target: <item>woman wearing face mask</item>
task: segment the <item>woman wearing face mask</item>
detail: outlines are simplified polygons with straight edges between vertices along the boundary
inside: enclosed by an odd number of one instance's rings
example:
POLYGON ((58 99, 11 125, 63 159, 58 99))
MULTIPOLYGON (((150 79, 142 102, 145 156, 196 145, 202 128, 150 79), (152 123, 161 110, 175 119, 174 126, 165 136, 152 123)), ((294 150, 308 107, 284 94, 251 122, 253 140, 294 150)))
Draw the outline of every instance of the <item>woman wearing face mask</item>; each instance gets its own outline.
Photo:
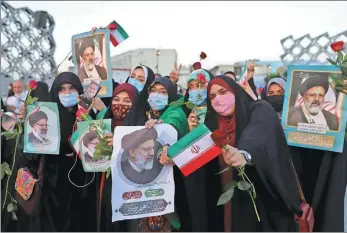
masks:
POLYGON ((274 109, 277 113, 280 119, 282 119, 282 113, 284 98, 285 89, 285 85, 286 81, 282 78, 279 77, 277 78, 270 79, 268 83, 267 82, 266 90, 264 90, 261 94, 263 99, 271 104, 274 109))
MULTIPOLYGON (((347 180, 345 175, 346 173, 346 157, 347 147, 345 142, 345 148, 343 153, 336 153, 332 152, 299 147, 289 146, 292 156, 294 165, 298 174, 306 201, 311 205, 314 211, 315 223, 313 231, 317 232, 325 232, 329 231, 336 232, 343 232, 343 215, 344 211, 343 204, 344 192, 347 180)), ((269 80, 266 91, 262 92, 262 98, 270 103, 281 119, 285 89, 285 81, 281 78, 274 78, 269 80)))
POLYGON ((95 195, 95 182, 84 188, 78 188, 70 182, 72 182, 78 185, 83 185, 92 179, 92 173, 88 174, 84 172, 81 162, 74 156, 72 148, 69 143, 68 138, 72 135, 74 125, 77 120, 75 116, 77 109, 78 96, 84 92, 80 80, 76 74, 69 72, 62 72, 54 80, 49 95, 50 101, 57 103, 59 111, 60 127, 61 138, 59 155, 53 155, 46 156, 46 161, 43 200, 46 207, 42 215, 45 219, 39 222, 42 231, 92 231, 96 230, 95 218, 96 220, 95 195))
POLYGON ((189 131, 193 130, 198 124, 204 123, 207 109, 206 103, 207 97, 207 85, 209 81, 213 78, 212 74, 206 70, 202 69, 198 69, 190 74, 187 79, 187 83, 188 89, 184 97, 185 102, 189 101, 195 105, 195 107, 193 110, 189 109, 184 105, 183 108, 185 112, 188 117, 189 131))
MULTIPOLYGON (((189 131, 186 116, 181 106, 173 105, 169 107, 170 102, 176 101, 182 97, 176 94, 176 89, 171 80, 165 77, 160 77, 155 79, 149 88, 149 94, 148 101, 150 108, 147 115, 147 121, 144 125, 148 128, 152 127, 157 123, 163 122, 171 125, 177 130, 178 138, 182 137, 189 131)), ((181 172, 174 166, 175 191, 175 200, 176 210, 181 222, 181 231, 190 231, 189 225, 190 223, 189 214, 187 210, 188 203, 185 194, 185 189, 181 172)), ((165 227, 169 221, 167 216, 160 216, 156 217, 151 217, 148 221, 158 221, 165 228, 158 230, 162 232, 171 231, 171 229, 165 227)), ((132 226, 143 226, 137 231, 147 231, 151 229, 147 223, 146 219, 130 220, 132 226)), ((160 157, 160 163, 165 164, 172 164, 172 162, 167 155, 167 146, 163 146, 163 151, 160 157)))
POLYGON ((128 78, 126 82, 132 85, 137 89, 139 93, 139 97, 137 101, 133 104, 131 109, 124 122, 125 125, 130 126, 144 125, 146 121, 146 112, 150 109, 149 105, 147 101, 149 95, 148 90, 149 86, 153 83, 155 76, 153 70, 146 66, 137 66, 132 72, 130 77, 128 78))
MULTIPOLYGON (((208 111, 206 125, 213 131, 218 129, 225 133, 232 150, 223 151, 223 156, 211 161, 209 165, 209 173, 214 174, 222 169, 221 164, 223 162, 232 167, 245 167, 245 171, 254 185, 257 194, 256 203, 261 222, 257 222, 252 202, 247 192, 236 190, 232 202, 232 231, 297 231, 297 227, 294 219, 293 214, 301 214, 299 193, 289 151, 278 116, 267 102, 260 100, 254 102, 236 82, 225 76, 217 76, 208 84, 208 111)), ((239 180, 239 176, 235 173, 232 178, 239 180)), ((229 214, 225 210, 225 215, 229 214)))
MULTIPOLYGON (((112 119, 111 127, 113 133, 115 126, 122 126, 125 118, 129 111, 133 103, 133 102, 137 101, 138 96, 138 92, 135 87, 128 83, 124 83, 118 85, 114 90, 111 105, 108 109, 103 119, 112 119)), ((102 173, 100 180, 99 189, 99 207, 98 205, 99 211, 98 212, 99 216, 98 231, 107 232, 121 231, 126 230, 121 226, 123 226, 122 222, 116 222, 112 223, 111 195, 112 185, 112 181, 111 176, 106 180, 106 173, 102 173)), ((112 133, 104 136, 109 142, 111 146, 113 142, 113 137, 112 133)))

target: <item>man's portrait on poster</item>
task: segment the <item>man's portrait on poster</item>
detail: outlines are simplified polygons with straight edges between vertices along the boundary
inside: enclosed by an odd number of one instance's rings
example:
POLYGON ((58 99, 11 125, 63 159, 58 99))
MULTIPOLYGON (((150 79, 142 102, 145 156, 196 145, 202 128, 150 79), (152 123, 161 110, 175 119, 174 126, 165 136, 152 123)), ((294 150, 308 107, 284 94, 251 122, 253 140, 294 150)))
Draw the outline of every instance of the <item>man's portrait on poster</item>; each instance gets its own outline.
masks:
POLYGON ((300 126, 309 124, 312 125, 316 125, 324 128, 323 133, 327 131, 339 131, 339 119, 338 114, 340 109, 335 105, 338 101, 338 93, 331 86, 329 82, 329 72, 311 71, 294 71, 289 96, 289 108, 287 118, 287 125, 297 127, 300 132, 300 126))
POLYGON ((124 136, 121 141, 121 145, 123 152, 121 156, 119 161, 121 170, 125 178, 130 181, 136 184, 147 184, 153 182, 159 175, 162 171, 164 167, 163 165, 159 163, 159 157, 161 153, 163 145, 160 144, 157 140, 158 134, 155 128, 148 129, 144 127, 143 129, 137 130, 124 136))
POLYGON ((28 143, 30 143, 32 147, 41 147, 48 146, 52 143, 50 139, 48 137, 48 117, 46 113, 42 111, 38 111, 33 113, 28 117, 28 122, 32 130, 28 135, 28 143))
POLYGON ((98 82, 108 80, 106 56, 105 55, 105 45, 106 47, 105 38, 105 34, 101 33, 97 33, 87 36, 78 38, 74 40, 75 53, 77 65, 77 74, 81 80, 82 84, 87 84, 93 81, 98 82))

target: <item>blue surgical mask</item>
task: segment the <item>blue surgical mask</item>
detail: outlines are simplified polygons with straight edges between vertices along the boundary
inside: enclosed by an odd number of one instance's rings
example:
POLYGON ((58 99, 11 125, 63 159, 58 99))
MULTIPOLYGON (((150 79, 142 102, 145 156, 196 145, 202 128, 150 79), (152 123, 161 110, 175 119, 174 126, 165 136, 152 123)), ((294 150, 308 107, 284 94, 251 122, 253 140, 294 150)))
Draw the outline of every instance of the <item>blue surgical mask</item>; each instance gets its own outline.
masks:
POLYGON ((59 98, 62 105, 67 108, 69 107, 73 107, 73 106, 77 105, 78 99, 78 94, 76 93, 73 93, 69 94, 59 94, 59 98))
POLYGON ((128 79, 128 83, 135 87, 138 91, 139 93, 143 90, 144 86, 144 83, 139 82, 136 78, 131 77, 128 79))
POLYGON ((166 95, 161 94, 157 93, 151 93, 148 98, 148 102, 152 110, 154 110, 159 111, 164 109, 168 104, 168 96, 166 95))
POLYGON ((207 89, 198 89, 196 90, 190 90, 189 93, 189 97, 188 101, 192 102, 195 105, 199 106, 204 104, 205 102, 206 104, 207 94, 207 89))

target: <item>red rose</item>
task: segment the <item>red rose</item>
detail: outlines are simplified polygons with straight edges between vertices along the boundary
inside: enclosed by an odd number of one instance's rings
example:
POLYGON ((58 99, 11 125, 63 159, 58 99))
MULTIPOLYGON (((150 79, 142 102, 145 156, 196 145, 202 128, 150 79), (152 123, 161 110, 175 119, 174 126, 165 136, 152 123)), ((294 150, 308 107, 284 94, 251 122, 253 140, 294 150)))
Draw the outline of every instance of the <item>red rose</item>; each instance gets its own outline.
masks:
POLYGON ((195 62, 193 65, 194 70, 202 69, 201 68, 201 63, 199 62, 195 62))
POLYGON ((78 118, 82 118, 82 119, 86 118, 87 114, 87 110, 83 109, 79 109, 76 113, 76 117, 78 118))
POLYGON ((207 56, 205 52, 201 52, 200 54, 200 58, 201 60, 206 59, 207 56))
POLYGON ((263 88, 258 88, 257 91, 259 95, 263 92, 263 88))
POLYGON ((344 48, 344 42, 342 41, 337 41, 339 42, 335 42, 330 45, 331 49, 335 52, 339 52, 343 50, 344 48))
POLYGON ((200 74, 197 75, 197 81, 198 81, 203 84, 205 84, 207 80, 206 79, 205 75, 200 73, 200 74))
POLYGON ((211 137, 217 147, 221 147, 220 148, 227 145, 228 143, 226 135, 220 130, 218 129, 214 131, 211 135, 211 137))
POLYGON ((32 90, 36 89, 37 87, 37 82, 35 80, 31 80, 28 85, 28 88, 32 90))
POLYGON ((110 24, 108 27, 109 30, 116 30, 117 26, 116 24, 110 24))

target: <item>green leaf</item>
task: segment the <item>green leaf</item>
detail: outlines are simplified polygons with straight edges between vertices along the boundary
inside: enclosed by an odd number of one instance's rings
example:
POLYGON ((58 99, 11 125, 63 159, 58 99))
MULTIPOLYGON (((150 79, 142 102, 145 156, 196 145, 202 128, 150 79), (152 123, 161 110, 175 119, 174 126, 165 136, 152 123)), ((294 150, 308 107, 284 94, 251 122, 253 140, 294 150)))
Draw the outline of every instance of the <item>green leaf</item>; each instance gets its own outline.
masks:
POLYGON ((38 97, 33 97, 32 99, 33 103, 36 103, 38 99, 38 97))
POLYGON ((1 180, 4 178, 5 174, 5 173, 4 169, 1 168, 0 172, 1 170, 1 180))
POLYGON ((336 65, 337 63, 331 59, 329 58, 327 58, 328 62, 332 64, 332 65, 336 65))
POLYGON ((344 60, 342 52, 338 52, 337 60, 337 64, 338 62, 339 64, 344 60))
POLYGON ((335 88, 337 91, 343 91, 343 89, 342 85, 336 85, 335 88))
POLYGON ((12 220, 17 221, 18 219, 16 214, 13 210, 12 212, 12 220))
POLYGON ((100 119, 100 121, 99 125, 102 130, 104 130, 106 127, 106 125, 104 121, 102 120, 104 119, 100 119))
POLYGON ((234 192, 234 188, 231 188, 229 189, 221 195, 218 201, 217 206, 222 205, 223 205, 229 202, 233 196, 234 192))
POLYGON ((8 139, 12 139, 16 137, 18 133, 18 132, 16 129, 11 132, 7 131, 6 131, 2 133, 1 134, 1 135, 6 137, 7 141, 8 139))
POLYGON ((235 181, 230 181, 226 186, 224 189, 226 191, 230 189, 230 188, 234 188, 238 186, 238 183, 235 181))
POLYGON ((232 168, 230 167, 228 167, 226 168, 221 171, 215 174, 217 175, 228 171, 232 168))
POLYGON ((185 104, 187 108, 192 110, 193 108, 194 110, 195 106, 192 102, 189 101, 185 103, 185 104))
POLYGON ((27 105, 32 105, 34 101, 33 102, 33 97, 30 95, 28 95, 26 100, 25 103, 27 105))
POLYGON ((251 184, 246 181, 239 181, 237 186, 239 190, 245 191, 250 189, 251 188, 251 184))
POLYGON ((7 212, 12 212, 14 210, 14 206, 13 203, 9 203, 7 206, 7 212))
POLYGON ((5 174, 10 175, 11 173, 11 171, 8 163, 6 162, 4 162, 1 166, 1 177, 2 175, 2 179, 5 174), (3 172, 4 174, 3 176, 2 174, 3 172))
POLYGON ((107 171, 106 175, 106 179, 108 179, 111 173, 111 168, 108 168, 107 171))
POLYGON ((347 64, 341 64, 340 67, 341 71, 346 75, 347 75, 347 64))

